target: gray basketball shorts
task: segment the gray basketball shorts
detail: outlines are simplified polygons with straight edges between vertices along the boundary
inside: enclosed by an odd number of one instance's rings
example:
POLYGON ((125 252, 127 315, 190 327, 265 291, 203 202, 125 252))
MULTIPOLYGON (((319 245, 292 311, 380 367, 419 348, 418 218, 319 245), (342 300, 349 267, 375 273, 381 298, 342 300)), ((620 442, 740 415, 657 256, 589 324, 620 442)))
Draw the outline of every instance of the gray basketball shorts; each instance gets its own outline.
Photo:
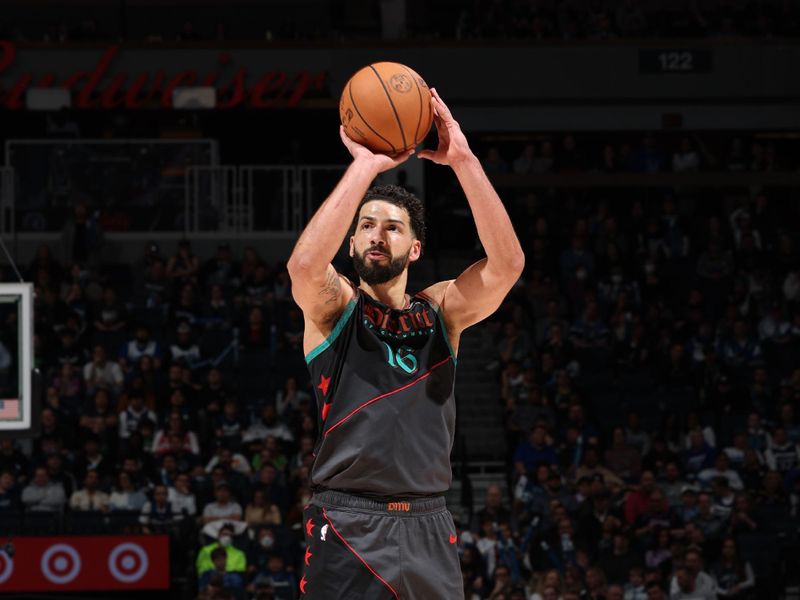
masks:
POLYGON ((464 598, 462 578, 456 544, 456 532, 452 517, 441 497, 382 502, 333 491, 314 493, 304 512, 303 521, 306 545, 300 588, 303 600, 460 600, 464 598))

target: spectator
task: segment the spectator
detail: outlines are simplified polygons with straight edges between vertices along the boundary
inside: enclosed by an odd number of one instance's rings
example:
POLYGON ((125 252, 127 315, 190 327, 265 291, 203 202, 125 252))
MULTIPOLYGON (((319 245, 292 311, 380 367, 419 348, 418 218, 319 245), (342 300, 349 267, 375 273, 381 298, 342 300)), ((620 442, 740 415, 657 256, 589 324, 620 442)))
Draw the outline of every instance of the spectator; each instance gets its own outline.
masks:
POLYGON ((769 469, 785 474, 799 467, 800 465, 800 449, 796 443, 792 443, 789 439, 785 428, 779 425, 775 429, 770 443, 764 455, 766 464, 769 469))
POLYGON ((592 446, 588 446, 585 450, 582 463, 575 473, 573 479, 576 481, 584 477, 595 478, 602 482, 614 493, 621 491, 624 487, 622 480, 599 462, 599 453, 596 447, 592 446))
POLYGON ((185 473, 179 473, 175 479, 174 487, 168 487, 168 499, 176 514, 180 514, 186 517, 194 517, 197 513, 197 508, 195 495, 191 490, 191 484, 189 475, 185 473))
POLYGON ((248 461, 244 455, 235 452, 223 444, 219 444, 215 454, 206 466, 206 471, 210 473, 216 465, 220 465, 225 468, 228 473, 236 472, 249 475, 252 470, 248 461))
POLYGON ((192 253, 190 241, 185 239, 179 241, 176 253, 170 257, 166 267, 166 272, 167 276, 178 284, 193 284, 197 282, 197 278, 199 267, 199 263, 198 258, 192 253))
POLYGON ((532 143, 530 144, 526 144, 522 152, 513 162, 513 173, 524 175, 532 173, 533 169, 534 161, 536 157, 536 145, 532 143))
POLYGON ((51 452, 46 455, 45 462, 50 481, 54 483, 59 484, 63 487, 65 494, 65 498, 69 498, 77 487, 77 483, 75 478, 70 471, 65 468, 65 462, 63 456, 56 452, 51 452))
POLYGON ((199 576, 198 587, 201 592, 207 592, 210 582, 215 579, 219 580, 217 586, 221 586, 225 590, 232 592, 235 597, 243 597, 244 589, 244 580, 241 572, 227 571, 226 567, 227 561, 226 549, 218 547, 213 549, 210 554, 210 558, 213 565, 212 569, 206 571, 199 576))
POLYGON ((722 535, 727 524, 726 519, 713 510, 713 499, 711 495, 706 493, 699 493, 697 501, 698 513, 692 520, 704 533, 706 540, 718 540, 722 535))
POLYGON ((486 156, 482 162, 485 172, 490 175, 503 174, 509 173, 509 168, 508 164, 501 154, 497 147, 493 146, 488 148, 486 156))
POLYGON ((598 567, 590 567, 586 572, 586 584, 584 597, 594 600, 602 599, 606 599, 606 590, 607 584, 606 575, 602 569, 598 567))
POLYGON ((286 378, 283 388, 276 393, 275 404, 277 412, 280 417, 284 417, 292 412, 300 409, 301 405, 306 402, 310 402, 311 398, 307 392, 298 388, 298 383, 295 377, 290 376, 286 378))
POLYGON ((563 584, 560 572, 556 569, 550 569, 546 571, 538 573, 534 572, 534 576, 531 587, 535 589, 531 596, 531 600, 553 600, 558 598, 563 587, 563 584), (547 598, 548 594, 553 598, 547 598))
POLYGON ((637 518, 634 524, 634 534, 642 541, 644 546, 650 547, 657 543, 656 533, 664 529, 671 535, 680 536, 684 534, 681 520, 671 510, 664 492, 658 488, 653 488, 650 493, 648 509, 637 518))
POLYGON ((193 369, 197 367, 201 360, 201 356, 199 346, 192 340, 192 327, 188 322, 182 321, 178 326, 176 332, 177 333, 175 341, 170 346, 170 357, 172 362, 185 364, 193 369))
POLYGON ((0 472, 0 515, 12 515, 19 512, 22 507, 20 502, 19 491, 16 486, 14 474, 11 471, 5 470, 0 472))
POLYGON ((242 507, 232 498, 229 485, 225 483, 216 484, 214 492, 215 501, 208 504, 204 508, 201 520, 204 524, 219 520, 232 521, 238 521, 242 520, 242 507))
POLYGON ((689 435, 689 446, 685 453, 684 462, 687 473, 695 475, 707 468, 711 468, 713 457, 713 451, 706 441, 702 430, 698 428, 691 431, 689 435))
POLYGON ((36 512, 61 512, 66 502, 65 494, 63 486, 59 483, 51 482, 46 467, 40 466, 35 469, 32 481, 22 491, 21 501, 27 511, 36 512))
POLYGON ((717 454, 714 462, 714 466, 711 468, 704 469, 697 474, 698 481, 707 487, 710 487, 712 480, 718 477, 722 477, 726 479, 731 488, 737 491, 744 489, 743 483, 739 475, 735 470, 731 469, 727 453, 722 451, 717 454))
POLYGON ((609 331, 607 327, 600 319, 596 302, 592 301, 586 303, 586 308, 581 318, 574 323, 570 331, 572 344, 577 348, 579 352, 592 350, 601 351, 608 347, 608 339, 609 331))
POLYGON ((236 284, 238 277, 238 269, 233 257, 229 243, 223 242, 218 245, 216 256, 205 263, 202 268, 201 279, 205 285, 213 290, 214 287, 219 287, 221 293, 232 287, 236 284))
POLYGON ((280 511, 276 505, 269 500, 264 491, 260 489, 255 489, 251 501, 247 506, 245 512, 245 520, 250 528, 254 530, 261 525, 281 525, 282 519, 280 511))
POLYGON ((162 456, 166 453, 175 451, 173 440, 171 438, 176 436, 180 448, 194 455, 198 455, 200 451, 198 440, 196 434, 192 431, 185 429, 184 420, 179 413, 171 413, 167 419, 167 427, 156 432, 152 445, 154 453, 158 456, 162 456))
POLYGON ((270 436, 282 441, 293 442, 294 437, 286 424, 279 421, 277 412, 274 406, 270 404, 266 404, 262 410, 261 418, 250 426, 244 433, 243 438, 243 442, 248 443, 254 440, 264 440, 270 436))
POLYGON ((228 399, 224 402, 222 414, 216 417, 215 424, 215 435, 217 442, 232 448, 239 448, 242 441, 242 436, 245 429, 244 424, 244 420, 240 417, 237 403, 232 399, 228 399))
POLYGON ((581 541, 588 547, 592 548, 595 554, 604 531, 610 521, 615 521, 614 528, 621 526, 621 516, 616 508, 612 508, 611 499, 611 494, 606 488, 601 488, 590 495, 583 507, 578 521, 577 530, 581 541))
POLYGON ((83 447, 83 452, 76 457, 72 471, 76 477, 80 480, 84 478, 86 473, 90 471, 97 471, 101 484, 105 485, 106 481, 110 476, 113 471, 113 466, 110 459, 105 452, 101 450, 100 440, 94 434, 86 437, 83 447))
POLYGON ((117 482, 108 500, 108 506, 111 511, 131 511, 140 512, 147 501, 147 497, 142 489, 136 487, 129 473, 120 470, 117 475, 117 482))
POLYGON ((489 522, 496 525, 501 523, 512 524, 512 515, 509 509, 503 503, 502 491, 498 485, 491 485, 487 487, 485 504, 484 508, 478 511, 474 517, 472 529, 477 532, 484 522, 489 522))
POLYGON ((0 471, 10 471, 14 476, 18 483, 24 483, 27 479, 30 465, 30 461, 11 438, 0 439, 0 471))
POLYGON ((546 429, 542 426, 537 425, 533 427, 527 441, 520 444, 514 454, 514 462, 518 474, 533 473, 536 467, 541 464, 552 465, 556 465, 558 461, 556 454, 551 442, 548 439, 548 435, 546 429))
POLYGON ((211 286, 210 291, 210 296, 201 309, 201 314, 204 327, 208 330, 218 330, 227 331, 231 326, 233 318, 232 309, 225 295, 225 291, 222 285, 216 284, 211 286))
POLYGON ((115 290, 111 287, 106 287, 103 291, 102 302, 94 309, 93 325, 96 337, 94 343, 108 347, 112 347, 116 350, 119 345, 114 343, 121 340, 120 336, 124 335, 124 331, 127 323, 127 317, 123 306, 118 302, 115 290))
POLYGON ((630 525, 634 524, 640 516, 646 513, 650 507, 650 500, 652 492, 656 489, 656 480, 654 474, 650 471, 643 471, 639 480, 639 486, 628 493, 625 500, 624 510, 626 522, 630 525))
POLYGON ((626 441, 625 431, 623 427, 615 427, 612 433, 612 442, 611 446, 605 453, 605 462, 609 469, 622 479, 626 481, 633 481, 639 478, 641 467, 641 455, 640 451, 633 447, 628 445, 626 441))
POLYGON ((136 328, 135 335, 133 339, 126 342, 121 349, 119 360, 120 364, 124 371, 130 371, 136 363, 138 363, 142 356, 147 356, 154 360, 154 368, 159 369, 161 364, 162 352, 160 346, 156 340, 152 339, 149 328, 144 324, 139 324, 136 328))
POLYGON ((118 417, 116 413, 112 408, 108 390, 100 388, 94 394, 90 405, 79 420, 79 424, 86 434, 97 436, 107 444, 115 444, 115 436, 118 432, 118 417))
POLYGON ((156 414, 145 405, 145 401, 144 394, 139 391, 132 391, 128 396, 128 405, 120 412, 118 417, 119 429, 119 437, 123 444, 130 438, 131 434, 138 430, 140 422, 145 419, 156 422, 157 418, 156 414))
POLYGON ((719 597, 723 598, 740 599, 750 597, 751 591, 755 584, 755 576, 750 563, 741 559, 738 553, 735 540, 730 537, 723 541, 720 558, 712 571, 712 573, 719 597))
POLYGON ((206 545, 201 548, 197 556, 196 563, 196 568, 198 576, 202 576, 206 572, 214 569, 214 564, 211 559, 211 553, 218 548, 222 548, 225 552, 227 556, 225 567, 225 572, 245 573, 247 566, 246 554, 233 545, 234 529, 232 525, 228 524, 223 524, 218 533, 217 540, 206 545))
POLYGON ((168 492, 166 486, 162 485, 157 485, 153 488, 152 495, 152 500, 144 503, 141 510, 139 521, 145 533, 166 533, 172 525, 183 518, 183 516, 175 512, 168 498, 168 492))
POLYGON ((717 588, 712 577, 702 570, 702 559, 698 551, 690 548, 685 557, 685 565, 677 568, 670 584, 670 600, 687 600, 696 598, 704 600, 716 600, 717 588))
POLYGON ((674 172, 685 172, 698 171, 700 162, 698 154, 694 149, 691 139, 684 136, 681 140, 679 149, 673 154, 672 161, 672 167, 674 172))
POLYGON ((99 477, 97 471, 89 470, 85 476, 82 489, 74 492, 71 497, 69 503, 70 508, 74 511, 92 511, 107 512, 109 508, 109 498, 108 494, 99 489, 99 477))
POLYGON ((96 345, 93 351, 93 356, 92 361, 86 364, 83 368, 83 376, 87 386, 87 390, 91 395, 98 389, 103 389, 108 390, 117 396, 121 390, 124 379, 124 375, 122 370, 118 363, 108 360, 106 356, 106 352, 103 346, 96 345))
POLYGON ((554 568, 562 570, 568 565, 574 565, 576 560, 576 541, 574 529, 571 521, 567 517, 559 519, 557 527, 542 533, 533 542, 530 550, 531 554, 530 559, 532 567, 536 569, 554 568))
POLYGON ((278 555, 271 555, 267 562, 267 568, 257 572, 252 582, 256 589, 260 586, 267 586, 274 590, 275 598, 281 600, 294 598, 298 584, 293 573, 287 569, 282 556, 278 555))

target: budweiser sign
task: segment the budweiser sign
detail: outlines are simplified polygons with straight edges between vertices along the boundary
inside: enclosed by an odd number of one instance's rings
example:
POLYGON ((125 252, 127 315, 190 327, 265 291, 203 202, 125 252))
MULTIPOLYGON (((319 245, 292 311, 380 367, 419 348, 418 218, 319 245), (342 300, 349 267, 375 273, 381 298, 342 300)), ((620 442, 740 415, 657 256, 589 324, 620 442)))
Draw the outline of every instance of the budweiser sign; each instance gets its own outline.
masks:
POLYGON ((18 48, 13 42, 0 40, 0 107, 13 110, 23 109, 26 90, 33 88, 63 88, 72 91, 73 107, 84 109, 117 109, 168 108, 172 106, 173 93, 176 88, 198 86, 215 88, 217 93, 217 108, 224 109, 246 106, 253 108, 294 107, 309 94, 320 95, 326 88, 328 72, 270 70, 254 73, 243 66, 236 65, 232 54, 226 51, 218 51, 215 69, 203 72, 193 69, 168 72, 156 64, 152 70, 124 70, 114 67, 122 52, 119 45, 109 46, 102 50, 93 69, 74 71, 60 77, 51 71, 37 73, 24 69, 8 81, 8 72, 14 67, 18 57, 18 48))

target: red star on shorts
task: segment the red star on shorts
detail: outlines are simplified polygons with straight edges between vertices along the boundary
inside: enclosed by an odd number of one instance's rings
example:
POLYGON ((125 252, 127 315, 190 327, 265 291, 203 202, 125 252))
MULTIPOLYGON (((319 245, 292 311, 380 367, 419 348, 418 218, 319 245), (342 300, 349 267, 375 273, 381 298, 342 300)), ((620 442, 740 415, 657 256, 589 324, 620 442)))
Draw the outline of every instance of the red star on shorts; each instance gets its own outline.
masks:
POLYGON ((323 375, 321 375, 320 383, 318 384, 317 388, 321 390, 323 396, 327 395, 328 388, 330 383, 331 377, 326 377, 323 375))
POLYGON ((314 527, 313 520, 309 518, 306 523, 306 532, 308 536, 312 536, 313 528, 314 527))
POLYGON ((326 419, 332 403, 328 402, 327 402, 323 404, 322 409, 322 420, 325 421, 326 419))
POLYGON ((299 585, 301 593, 305 594, 305 589, 307 582, 305 575, 304 575, 300 581, 299 585))
POLYGON ((309 559, 313 556, 310 550, 310 547, 307 547, 305 553, 304 561, 306 566, 309 566, 309 559))

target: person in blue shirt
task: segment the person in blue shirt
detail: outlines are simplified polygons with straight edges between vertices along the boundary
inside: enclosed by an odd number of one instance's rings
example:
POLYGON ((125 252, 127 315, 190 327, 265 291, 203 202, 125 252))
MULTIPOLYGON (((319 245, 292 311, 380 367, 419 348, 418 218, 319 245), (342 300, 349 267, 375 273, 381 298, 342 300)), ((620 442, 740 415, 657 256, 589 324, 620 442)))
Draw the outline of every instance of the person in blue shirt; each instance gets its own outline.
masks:
POLYGON ((224 547, 220 546, 212 551, 210 557, 215 568, 206 571, 199 576, 198 587, 201 592, 206 591, 210 584, 216 586, 220 581, 223 588, 233 593, 236 598, 244 598, 244 582, 242 573, 226 570, 227 553, 224 547))
POLYGON ((541 464, 554 465, 558 465, 558 459, 552 444, 548 443, 546 429, 540 425, 535 425, 531 432, 528 441, 521 443, 516 450, 514 457, 514 462, 518 472, 521 474, 526 473, 533 473, 537 465, 541 464))

